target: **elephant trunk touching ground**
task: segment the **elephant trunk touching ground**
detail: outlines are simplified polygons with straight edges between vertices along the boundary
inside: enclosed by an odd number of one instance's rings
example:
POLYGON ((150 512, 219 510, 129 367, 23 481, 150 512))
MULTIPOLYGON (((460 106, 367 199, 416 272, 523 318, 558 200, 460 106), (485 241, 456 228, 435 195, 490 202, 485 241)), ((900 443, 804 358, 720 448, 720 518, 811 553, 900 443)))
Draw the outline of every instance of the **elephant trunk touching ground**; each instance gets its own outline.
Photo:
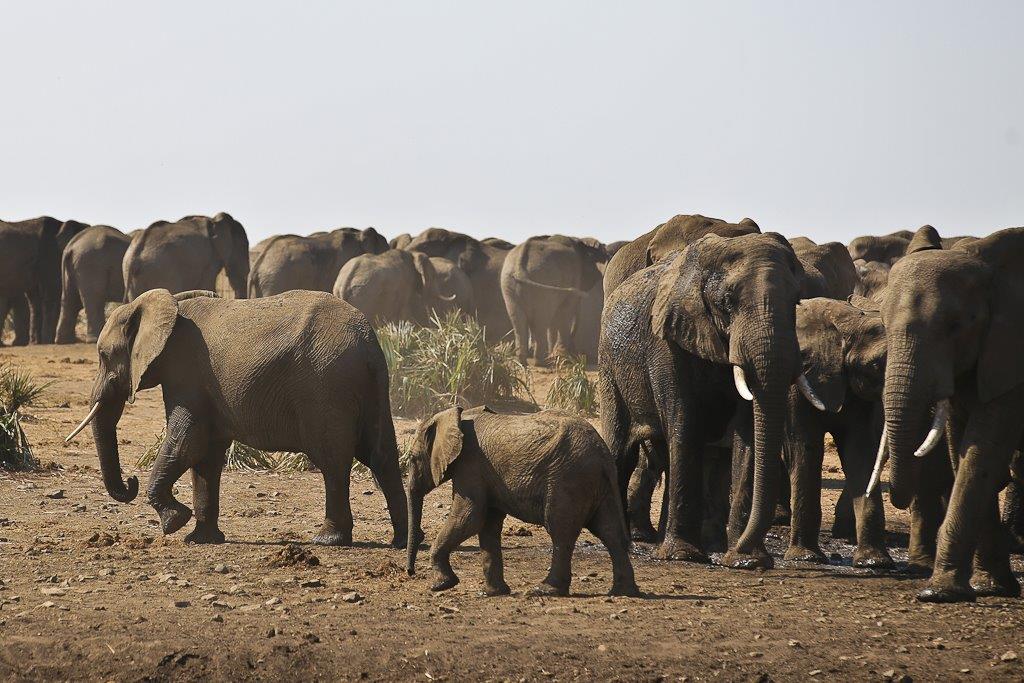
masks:
POLYGON ((781 456, 783 430, 788 392, 798 370, 799 349, 795 333, 795 312, 788 309, 778 310, 769 302, 753 313, 750 320, 742 321, 738 328, 747 331, 742 334, 732 333, 729 353, 739 394, 753 396, 754 439, 753 486, 751 510, 746 526, 730 555, 751 556, 773 522, 779 471, 777 464, 781 456))

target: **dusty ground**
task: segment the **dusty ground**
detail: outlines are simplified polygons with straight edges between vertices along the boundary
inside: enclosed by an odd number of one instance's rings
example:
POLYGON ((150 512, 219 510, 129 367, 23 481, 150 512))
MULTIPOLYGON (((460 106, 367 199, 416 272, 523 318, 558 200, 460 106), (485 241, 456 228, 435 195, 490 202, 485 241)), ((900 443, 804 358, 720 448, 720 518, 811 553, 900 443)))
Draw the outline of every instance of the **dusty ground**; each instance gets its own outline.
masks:
MULTIPOLYGON (((634 562, 646 599, 605 598, 611 573, 606 554, 584 535, 576 554, 573 598, 528 599, 523 592, 545 576, 550 546, 544 531, 509 521, 505 535, 507 579, 516 594, 490 600, 479 595, 479 558, 472 545, 455 557, 462 583, 452 591, 432 596, 425 552, 416 577, 403 574, 403 554, 381 545, 390 537, 381 496, 367 477, 358 475, 353 486, 356 547, 324 548, 305 545, 322 518, 322 482, 316 473, 287 475, 226 473, 222 498, 222 527, 229 539, 225 546, 184 546, 182 533, 163 539, 154 512, 143 503, 117 504, 104 494, 88 430, 69 448, 61 439, 86 411, 86 396, 97 364, 92 346, 0 348, 0 358, 54 383, 24 425, 40 459, 60 467, 27 476, 0 472, 0 679, 368 679, 465 680, 488 679, 717 680, 798 679, 1021 679, 1024 675, 1024 601, 987 599, 972 605, 932 606, 913 601, 923 582, 898 573, 876 576, 849 567, 853 548, 825 539, 834 563, 826 567, 785 566, 761 574, 649 559, 649 547, 638 547, 634 562), (271 559, 292 541, 319 557, 319 566, 271 567, 271 559)), ((126 472, 162 429, 160 390, 151 390, 126 410, 119 433, 126 472)), ((447 509, 446 489, 428 497, 425 525, 431 538, 447 509)), ((840 486, 833 456, 826 472, 826 517, 840 486)), ((892 538, 905 542, 906 518, 889 509, 892 538)), ((773 551, 781 556, 786 529, 776 528, 773 551)), ((543 398, 547 376, 539 373, 534 393, 543 398)), ((178 486, 183 501, 190 498, 187 476, 178 486)), ((398 422, 400 439, 412 429, 411 421, 398 422)))

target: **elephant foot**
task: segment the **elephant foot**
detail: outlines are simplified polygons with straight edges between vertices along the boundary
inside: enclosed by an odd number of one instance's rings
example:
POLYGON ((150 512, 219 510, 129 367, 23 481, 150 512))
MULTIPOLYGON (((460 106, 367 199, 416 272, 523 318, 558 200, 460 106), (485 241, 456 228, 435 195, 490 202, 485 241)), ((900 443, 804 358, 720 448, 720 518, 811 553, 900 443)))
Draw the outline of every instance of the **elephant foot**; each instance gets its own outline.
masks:
POLYGON ((917 594, 917 600, 921 602, 940 603, 974 602, 976 598, 974 590, 969 586, 948 586, 944 587, 930 585, 917 594))
POLYGON ((55 344, 62 345, 71 344, 75 344, 78 340, 73 336, 58 336, 55 341, 55 344))
POLYGON ((648 543, 656 543, 658 540, 658 535, 656 529, 649 523, 645 526, 642 524, 631 524, 630 534, 633 541, 648 543))
POLYGON ((166 535, 172 534, 184 527, 192 517, 192 510, 183 504, 173 499, 169 504, 160 506, 156 508, 161 524, 162 532, 166 535))
POLYGON ((511 588, 504 582, 498 584, 485 586, 484 593, 487 597, 493 597, 506 596, 511 594, 511 588))
POLYGON ((978 597, 1005 597, 1016 598, 1021 596, 1021 588, 1019 583, 1012 573, 998 579, 990 573, 976 570, 969 585, 978 597))
POLYGON ((430 590, 434 592, 439 592, 451 589, 459 584, 459 579, 455 574, 447 575, 441 574, 439 579, 431 586, 430 590))
POLYGON ((884 569, 892 569, 895 564, 888 552, 884 547, 876 546, 858 546, 855 551, 853 557, 853 566, 859 568, 884 569))
POLYGON ((829 560, 819 548, 815 547, 811 548, 798 545, 790 545, 784 555, 783 559, 788 561, 812 563, 817 564, 828 564, 829 560))
POLYGON ((707 564, 711 561, 706 554, 694 544, 677 537, 666 536, 654 553, 655 559, 671 561, 687 561, 707 564))
POLYGON ((311 540, 312 544, 327 546, 351 546, 353 541, 351 531, 345 532, 337 530, 335 526, 327 522, 325 522, 321 529, 311 540))
POLYGON ((743 553, 736 550, 730 550, 723 558, 722 564, 731 568, 744 569, 772 569, 774 566, 774 561, 770 554, 763 547, 754 549, 749 553, 743 553))
POLYGON ((567 597, 569 593, 568 585, 561 587, 554 586, 545 582, 538 585, 526 592, 526 597, 567 597))
POLYGON ((218 528, 216 524, 209 524, 197 523, 196 527, 183 539, 186 544, 223 544, 226 539, 222 531, 218 528))
POLYGON ((636 583, 632 581, 630 582, 617 582, 613 584, 607 595, 611 596, 634 597, 641 597, 642 593, 636 583))

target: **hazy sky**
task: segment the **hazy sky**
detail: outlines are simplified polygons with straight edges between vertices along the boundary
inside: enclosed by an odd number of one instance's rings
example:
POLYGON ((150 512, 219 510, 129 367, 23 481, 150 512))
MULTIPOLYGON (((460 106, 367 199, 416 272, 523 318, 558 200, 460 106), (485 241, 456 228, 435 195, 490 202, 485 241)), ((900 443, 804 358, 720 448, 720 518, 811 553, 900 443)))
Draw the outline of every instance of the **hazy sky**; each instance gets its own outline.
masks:
POLYGON ((589 234, 609 241, 634 237, 676 213, 702 213, 730 219, 752 216, 764 228, 824 240, 933 223, 943 234, 984 233, 1024 221, 1024 2, 517 2, 148 2, 0 1, 0 218, 15 219, 47 214, 130 229, 192 213, 230 212, 246 226, 253 242, 270 234, 372 224, 389 236, 434 225, 515 240, 539 233, 589 234))

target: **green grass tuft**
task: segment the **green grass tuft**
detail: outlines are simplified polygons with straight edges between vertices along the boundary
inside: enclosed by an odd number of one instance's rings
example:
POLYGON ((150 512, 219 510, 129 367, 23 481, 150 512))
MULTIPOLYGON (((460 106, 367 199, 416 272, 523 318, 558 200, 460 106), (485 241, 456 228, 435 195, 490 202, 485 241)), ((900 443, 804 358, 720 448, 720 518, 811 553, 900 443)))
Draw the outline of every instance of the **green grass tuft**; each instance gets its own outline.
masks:
POLYGON ((585 356, 569 357, 559 357, 556 362, 555 367, 556 376, 548 391, 547 401, 550 406, 569 412, 588 417, 596 416, 598 412, 598 398, 595 384, 591 381, 586 372, 587 365, 585 356))
POLYGON ((32 470, 39 467, 21 425, 20 410, 36 403, 50 383, 37 384, 29 373, 17 371, 3 363, 0 367, 0 467, 11 470, 32 470))

